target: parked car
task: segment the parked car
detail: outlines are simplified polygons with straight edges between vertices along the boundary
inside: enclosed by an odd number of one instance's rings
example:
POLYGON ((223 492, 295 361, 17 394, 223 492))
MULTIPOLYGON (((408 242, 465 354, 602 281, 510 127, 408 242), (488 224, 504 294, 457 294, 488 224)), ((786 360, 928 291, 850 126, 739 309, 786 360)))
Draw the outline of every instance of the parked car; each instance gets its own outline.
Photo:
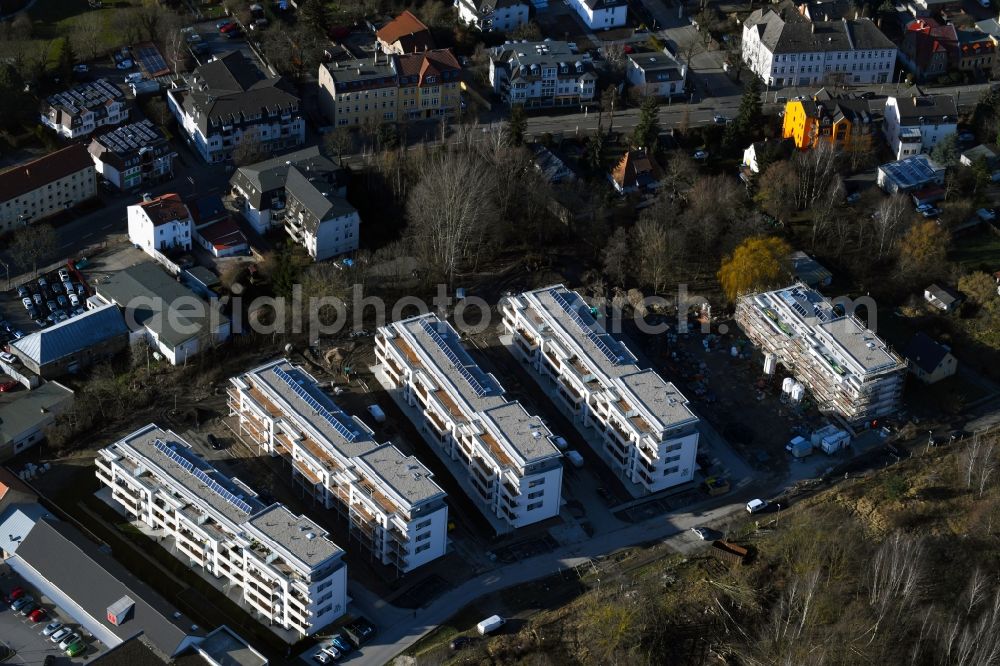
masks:
POLYGON ((28 317, 33 320, 38 319, 40 313, 38 309, 33 305, 27 309, 28 317))
POLYGON ((713 122, 716 124, 720 124, 724 125, 727 124, 728 120, 724 115, 720 114, 713 114, 713 122))
POLYGON ((493 615, 480 622, 475 626, 480 635, 484 636, 496 631, 502 627, 506 622, 505 618, 498 615, 493 615))
POLYGON ((347 625, 344 629, 347 635, 355 645, 360 646, 369 640, 374 636, 376 629, 374 625, 365 618, 359 617, 353 622, 347 625))
POLYGON ((340 651, 336 647, 332 645, 326 645, 321 649, 325 652, 330 655, 333 660, 335 661, 340 659, 342 655, 340 651))
POLYGON ((74 73, 88 73, 89 69, 88 65, 84 64, 78 64, 74 65, 72 69, 74 73))
POLYGON ((63 627, 52 633, 49 638, 54 643, 59 643, 71 634, 72 634, 72 629, 67 626, 63 626, 63 627))
POLYGON ((705 528, 697 527, 692 527, 691 530, 694 534, 702 540, 707 540, 709 533, 705 528))
POLYGON ((23 285, 16 286, 16 291, 19 297, 23 298, 28 297, 30 293, 27 287, 23 285))
POLYGON ((28 617, 31 621, 35 623, 39 623, 49 618, 47 611, 43 608, 39 607, 30 613, 28 617))
POLYGON ((338 648, 341 654, 345 655, 351 652, 354 649, 348 639, 342 633, 335 633, 331 638, 331 643, 338 648))
POLYGON ((318 663, 323 664, 328 664, 333 662, 333 658, 324 650, 321 649, 312 656, 312 659, 318 663))
POLYGON ((213 450, 220 450, 223 448, 221 442, 214 434, 210 433, 207 436, 207 440, 209 444, 213 450))
POLYGON ((71 633, 59 642, 59 650, 65 650, 72 644, 80 641, 81 637, 75 633, 71 633))
POLYGON ((24 617, 28 617, 38 609, 40 608, 37 602, 31 601, 20 608, 19 614, 24 617))
POLYGON ((42 635, 46 637, 50 637, 65 626, 60 621, 53 620, 42 630, 42 635))
POLYGON ((19 383, 15 381, 8 381, 0 383, 0 393, 10 392, 15 390, 19 387, 19 383))
POLYGON ((69 303, 65 295, 58 295, 57 298, 57 302, 60 307, 64 308, 68 307, 69 303))
POLYGON ((59 268, 58 274, 60 281, 64 282, 69 279, 69 273, 67 268, 59 268))
POLYGON ((234 30, 239 29, 236 23, 232 21, 225 22, 225 24, 218 28, 220 33, 225 34, 234 30))
POLYGON ((22 587, 18 586, 12 589, 9 595, 9 599, 11 603, 23 597, 27 593, 22 587))
POLYGON ((24 332, 19 329, 16 329, 11 332, 14 338, 19 339, 23 338, 25 336, 24 332))
POLYGON ((25 297, 26 298, 22 298, 22 304, 23 306, 26 310, 32 307, 32 299, 25 297))
POLYGON ((758 513, 762 511, 768 506, 767 502, 761 499, 753 499, 747 503, 746 510, 751 514, 758 513))
POLYGON ((117 63, 116 68, 120 70, 125 70, 130 69, 134 66, 131 59, 126 59, 117 63))
POLYGON ((225 26, 233 23, 232 22, 232 21, 228 19, 224 19, 216 23, 216 29, 220 30, 225 26))
POLYGON ((39 277, 37 281, 38 287, 43 288, 47 286, 48 282, 45 277, 39 277))
POLYGON ((38 306, 42 306, 44 301, 44 297, 39 293, 35 293, 32 298, 33 298, 34 303, 38 306))
POLYGON ((86 294, 86 289, 83 284, 76 284, 75 286, 77 294, 80 296, 85 296, 86 294))
POLYGON ((72 307, 80 307, 80 300, 78 295, 74 293, 69 293, 68 298, 69 302, 72 307))
POLYGON ((922 216, 929 219, 938 217, 942 211, 935 207, 931 208, 927 209, 920 212, 922 216))
POLYGON ((86 649, 86 644, 81 640, 76 641, 67 646, 65 653, 68 657, 75 657, 83 653, 86 649))
POLYGON ((465 636, 458 636, 451 641, 449 646, 452 651, 457 651, 465 648, 475 643, 475 639, 473 637, 465 636))
POLYGON ((696 160, 706 160, 709 155, 707 151, 702 150, 698 150, 693 153, 692 158, 696 160))

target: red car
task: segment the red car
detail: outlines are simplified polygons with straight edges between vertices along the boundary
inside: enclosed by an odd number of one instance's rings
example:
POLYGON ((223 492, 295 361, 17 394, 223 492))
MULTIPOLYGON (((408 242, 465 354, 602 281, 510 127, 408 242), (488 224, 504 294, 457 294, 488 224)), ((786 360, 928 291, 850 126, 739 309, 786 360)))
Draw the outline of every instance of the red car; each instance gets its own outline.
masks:
POLYGON ((234 21, 226 24, 219 29, 220 33, 227 33, 233 30, 237 29, 237 25, 234 21))
POLYGON ((11 602, 15 601, 25 595, 25 590, 20 587, 16 587, 11 590, 9 597, 11 602))
POLYGON ((48 618, 47 611, 43 608, 38 608, 29 615, 29 618, 32 622, 37 623, 44 621, 48 618))
POLYGON ((0 392, 9 392, 15 390, 19 385, 19 383, 15 381, 9 381, 0 383, 0 392))

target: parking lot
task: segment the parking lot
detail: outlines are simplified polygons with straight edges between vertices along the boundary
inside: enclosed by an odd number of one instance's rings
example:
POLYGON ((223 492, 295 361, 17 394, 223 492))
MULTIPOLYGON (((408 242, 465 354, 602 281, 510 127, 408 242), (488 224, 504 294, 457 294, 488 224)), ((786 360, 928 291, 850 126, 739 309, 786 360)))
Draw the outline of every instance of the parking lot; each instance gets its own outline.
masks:
POLYGON ((8 339, 17 339, 38 329, 47 327, 84 313, 86 308, 86 299, 91 293, 82 273, 77 270, 64 267, 46 273, 33 280, 14 286, 17 301, 6 310, 4 319, 7 323, 4 327, 8 339))
POLYGON ((10 572, 0 578, 0 590, 3 596, 0 605, 0 643, 16 653, 4 663, 15 664, 58 664, 83 663, 97 657, 105 648, 65 613, 15 574, 10 572), (73 658, 67 656, 65 650, 59 648, 59 644, 43 634, 51 622, 59 622, 70 629, 69 634, 77 634, 85 645, 85 651, 73 658), (6 600, 13 590, 21 587, 25 595, 31 595, 35 600, 32 604, 38 605, 45 610, 47 617, 39 622, 35 622, 12 609, 6 600))

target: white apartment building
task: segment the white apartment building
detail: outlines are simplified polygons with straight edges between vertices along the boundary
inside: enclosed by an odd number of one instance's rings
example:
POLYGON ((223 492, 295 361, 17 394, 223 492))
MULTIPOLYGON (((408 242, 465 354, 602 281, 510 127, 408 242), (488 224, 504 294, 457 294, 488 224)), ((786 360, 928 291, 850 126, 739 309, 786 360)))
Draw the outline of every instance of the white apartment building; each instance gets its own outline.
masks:
POLYGON ((154 257, 159 253, 171 250, 191 251, 194 226, 189 210, 177 194, 172 193, 153 198, 145 195, 142 202, 127 207, 127 218, 129 241, 154 257))
POLYGON ((836 308, 819 293, 801 283, 781 289, 742 297, 737 303, 736 320, 746 335, 766 353, 772 354, 809 390, 822 411, 838 415, 849 423, 859 425, 893 413, 898 409, 907 367, 904 361, 877 336, 850 313, 845 313, 842 305, 836 308))
POLYGON ((625 25, 627 17, 627 2, 623 0, 568 0, 569 5, 574 9, 587 27, 592 30, 604 30, 625 25))
POLYGON ((561 455, 554 442, 555 437, 539 417, 528 413, 520 403, 508 399, 503 388, 493 376, 483 371, 463 347, 455 330, 432 313, 392 323, 378 329, 375 341, 376 375, 383 386, 405 405, 404 409, 422 432, 435 452, 452 471, 461 486, 498 532, 502 533, 556 516, 560 511, 562 476, 561 455))
POLYGON ((887 97, 884 109, 884 124, 886 140, 897 161, 921 153, 929 153, 942 139, 957 132, 958 111, 953 95, 915 95, 911 97, 887 97))
POLYGON ((65 91, 54 94, 47 98, 41 107, 40 122, 67 139, 74 139, 88 135, 100 127, 117 125, 126 122, 129 116, 129 109, 123 92, 116 86, 105 79, 99 79, 94 82, 84 83, 65 91))
POLYGON ((64 211, 97 195, 96 171, 85 146, 81 144, 74 144, 37 159, 19 164, 0 173, 0 233, 8 232, 64 211))
POLYGON ((787 86, 826 85, 891 82, 898 50, 895 44, 885 36, 871 20, 866 18, 844 19, 833 21, 811 21, 796 13, 789 13, 786 20, 770 9, 757 9, 744 22, 742 45, 742 59, 768 85, 779 88, 787 86))
POLYGON ((529 22, 529 3, 523 0, 454 0, 460 20, 485 32, 490 31, 509 32, 529 22))
POLYGON ((346 199, 328 191, 328 184, 322 179, 316 179, 294 167, 289 167, 285 185, 286 205, 284 219, 286 232, 296 241, 303 245, 316 262, 358 250, 360 220, 359 213, 346 199))
POLYGON ((93 138, 88 148, 98 174, 119 189, 126 190, 173 177, 173 160, 177 155, 161 131, 148 118, 138 122, 118 127, 114 130, 93 138))
POLYGON ((376 442, 370 429, 359 419, 345 413, 320 389, 315 379, 299 366, 292 365, 287 359, 278 359, 230 380, 228 406, 240 436, 262 454, 284 457, 290 464, 294 481, 321 506, 335 509, 348 523, 351 537, 363 545, 373 560, 405 574, 447 553, 448 511, 445 492, 434 482, 432 473, 415 457, 405 455, 391 444, 376 442))
POLYGON ((578 54, 568 43, 547 40, 540 42, 509 42, 492 50, 490 61, 490 83, 508 106, 522 105, 526 108, 539 108, 577 105, 594 99, 597 76, 588 56, 578 54))
POLYGON ((602 329, 579 294, 560 284, 505 298, 502 303, 504 331, 511 336, 510 350, 533 370, 543 387, 554 387, 561 404, 573 417, 575 423, 586 436, 591 428, 601 435, 599 446, 587 436, 596 451, 634 494, 650 493, 691 481, 694 477, 699 436, 699 419, 689 408, 687 400, 673 384, 662 379, 655 371, 639 369, 634 357, 624 344, 602 329))
POLYGON ((156 539, 179 559, 222 582, 263 623, 277 626, 303 637, 313 634, 344 614, 348 605, 346 564, 342 561, 344 551, 329 539, 326 532, 305 516, 297 516, 279 502, 266 507, 251 489, 238 480, 226 477, 195 453, 182 438, 151 423, 99 451, 95 461, 97 478, 111 490, 111 497, 131 516, 152 530, 156 539))
POLYGON ((207 163, 225 162, 244 139, 257 141, 263 150, 274 152, 301 145, 305 138, 305 127, 298 98, 281 77, 269 77, 240 51, 233 51, 216 57, 196 68, 185 84, 175 82, 167 94, 168 106, 196 150, 207 163))

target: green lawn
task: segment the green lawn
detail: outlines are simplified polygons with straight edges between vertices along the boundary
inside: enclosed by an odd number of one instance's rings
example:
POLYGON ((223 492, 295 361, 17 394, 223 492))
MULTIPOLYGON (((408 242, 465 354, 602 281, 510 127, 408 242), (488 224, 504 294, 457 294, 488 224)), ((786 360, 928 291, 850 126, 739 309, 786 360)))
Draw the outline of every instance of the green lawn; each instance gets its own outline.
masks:
POLYGON ((985 270, 991 273, 1000 269, 1000 236, 989 231, 984 231, 977 234, 960 238, 955 242, 951 252, 951 260, 959 264, 964 271, 979 270, 985 270))

